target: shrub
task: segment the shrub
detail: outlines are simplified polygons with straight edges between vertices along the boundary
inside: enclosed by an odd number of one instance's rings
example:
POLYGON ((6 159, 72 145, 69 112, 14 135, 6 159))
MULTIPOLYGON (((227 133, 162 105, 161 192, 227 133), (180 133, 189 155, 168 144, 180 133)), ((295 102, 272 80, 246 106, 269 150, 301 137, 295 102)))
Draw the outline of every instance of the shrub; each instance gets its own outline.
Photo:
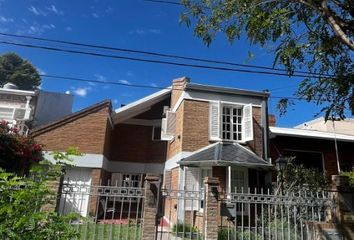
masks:
POLYGON ((220 228, 218 231, 218 240, 240 239, 247 240, 261 240, 262 238, 260 234, 256 234, 253 232, 248 230, 244 230, 242 234, 242 230, 238 230, 235 237, 235 229, 233 228, 220 228))
POLYGON ((197 233, 198 231, 199 230, 195 227, 189 224, 186 224, 179 222, 178 223, 174 225, 172 230, 174 233, 181 232, 190 232, 197 233))
POLYGON ((13 172, 19 175, 23 175, 27 174, 32 164, 39 163, 43 158, 41 145, 35 142, 33 138, 26 136, 20 135, 17 129, 9 125, 5 120, 0 123, 0 168, 1 168, 9 172, 13 172))
POLYGON ((45 180, 41 177, 33 178, 28 178, 16 176, 14 173, 8 173, 0 170, 0 236, 4 239, 34 239, 32 240, 49 239, 58 240, 71 239, 78 236, 78 233, 70 223, 70 221, 79 217, 75 214, 72 214, 64 216, 60 216, 56 213, 52 211, 42 211, 42 208, 49 203, 51 199, 47 197, 52 194, 48 188, 45 180))
POLYGON ((341 173, 341 175, 346 176, 349 178, 349 182, 350 186, 354 187, 354 169, 353 167, 352 171, 346 172, 341 173))

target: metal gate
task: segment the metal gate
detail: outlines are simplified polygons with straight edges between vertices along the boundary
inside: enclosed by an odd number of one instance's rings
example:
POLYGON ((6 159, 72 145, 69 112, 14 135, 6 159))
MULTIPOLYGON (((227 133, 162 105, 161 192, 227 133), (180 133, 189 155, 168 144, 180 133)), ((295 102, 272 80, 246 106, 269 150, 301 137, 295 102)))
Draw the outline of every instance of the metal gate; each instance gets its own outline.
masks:
POLYGON ((315 239, 314 235, 315 223, 321 222, 325 222, 327 216, 332 216, 329 211, 335 211, 335 207, 329 193, 323 192, 310 193, 306 191, 284 195, 275 195, 270 193, 270 191, 265 192, 261 191, 258 193, 256 189, 251 194, 249 188, 247 192, 239 191, 230 194, 227 199, 223 200, 221 204, 221 214, 223 217, 223 225, 219 231, 219 240, 229 240, 234 239, 251 240, 249 239, 262 240, 264 239, 271 240, 315 239))
POLYGON ((160 192, 160 199, 157 229, 157 239, 162 240, 192 239, 204 240, 204 215, 203 211, 204 197, 204 193, 203 189, 192 191, 188 190, 184 190, 162 189, 160 192))
POLYGON ((116 239, 137 240, 141 239, 144 199, 144 188, 128 187, 122 187, 106 185, 92 185, 75 183, 66 180, 62 186, 60 203, 58 210, 60 214, 77 213, 82 216, 72 223, 80 234, 80 239, 85 240, 103 239, 105 240, 116 239))

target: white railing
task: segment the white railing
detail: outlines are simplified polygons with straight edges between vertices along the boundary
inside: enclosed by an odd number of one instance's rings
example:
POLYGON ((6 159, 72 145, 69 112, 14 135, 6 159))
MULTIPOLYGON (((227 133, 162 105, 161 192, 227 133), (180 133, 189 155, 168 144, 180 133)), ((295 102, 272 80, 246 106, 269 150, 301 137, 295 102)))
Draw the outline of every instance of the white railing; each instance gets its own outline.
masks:
POLYGON ((30 108, 11 107, 7 106, 0 106, 0 119, 3 120, 7 121, 18 120, 27 120, 30 118, 31 110, 30 108))
POLYGON ((73 222, 80 234, 80 239, 98 239, 96 240, 105 239, 132 239, 137 240, 141 239, 142 229, 144 198, 144 188, 126 187, 121 187, 106 185, 92 185, 76 183, 70 183, 70 181, 65 181, 61 188, 61 195, 58 213, 63 214, 76 213, 80 214, 83 218, 73 222))
POLYGON ((203 228, 204 224, 204 204, 205 194, 203 189, 199 189, 191 187, 191 189, 197 189, 195 190, 162 189, 160 192, 161 195, 159 201, 161 205, 159 217, 159 223, 157 229, 157 239, 161 239, 165 240, 170 239, 195 239, 204 240, 203 228))
POLYGON ((261 189, 260 191, 248 189, 245 191, 242 189, 230 194, 227 199, 223 200, 221 207, 222 216, 226 219, 226 223, 220 231, 224 240, 239 239, 275 240, 294 239, 313 239, 314 230, 313 225, 314 222, 326 222, 329 211, 335 211, 335 207, 329 193, 322 191, 313 193, 306 191, 302 191, 285 195, 274 195, 268 190, 261 189))

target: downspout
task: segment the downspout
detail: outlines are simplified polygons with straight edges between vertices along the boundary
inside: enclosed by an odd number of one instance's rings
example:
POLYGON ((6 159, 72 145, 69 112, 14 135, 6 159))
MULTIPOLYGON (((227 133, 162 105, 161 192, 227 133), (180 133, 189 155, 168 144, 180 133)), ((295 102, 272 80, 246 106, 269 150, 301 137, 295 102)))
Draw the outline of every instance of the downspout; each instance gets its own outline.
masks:
MULTIPOLYGON (((263 147, 262 156, 266 161, 269 161, 269 128, 268 109, 268 96, 263 98, 261 106, 262 106, 261 116, 262 132, 263 147)), ((268 90, 265 90, 264 93, 268 93, 268 90)))
MULTIPOLYGON (((269 92, 268 90, 264 90, 264 93, 268 94, 268 95, 263 98, 261 106, 262 106, 261 111, 261 118, 262 130, 263 150, 263 159, 268 162, 271 163, 271 161, 269 153, 269 127, 268 108, 268 100, 269 92)), ((272 185, 272 173, 271 171, 266 174, 264 181, 265 181, 265 187, 273 186, 272 185)))

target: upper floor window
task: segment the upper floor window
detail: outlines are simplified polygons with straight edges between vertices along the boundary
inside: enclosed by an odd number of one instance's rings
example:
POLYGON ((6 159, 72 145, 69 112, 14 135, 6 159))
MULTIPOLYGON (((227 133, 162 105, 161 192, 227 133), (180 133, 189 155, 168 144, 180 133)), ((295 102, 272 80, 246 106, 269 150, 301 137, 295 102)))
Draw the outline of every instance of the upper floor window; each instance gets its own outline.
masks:
POLYGON ((242 109, 238 107, 227 106, 223 106, 222 111, 222 139, 227 140, 241 141, 242 139, 242 109))
POLYGON ((223 104, 220 102, 210 102, 209 125, 209 136, 210 140, 215 141, 225 140, 232 141, 238 141, 242 142, 249 141, 253 140, 253 127, 252 108, 252 104, 244 105, 245 106, 227 104, 223 104))

